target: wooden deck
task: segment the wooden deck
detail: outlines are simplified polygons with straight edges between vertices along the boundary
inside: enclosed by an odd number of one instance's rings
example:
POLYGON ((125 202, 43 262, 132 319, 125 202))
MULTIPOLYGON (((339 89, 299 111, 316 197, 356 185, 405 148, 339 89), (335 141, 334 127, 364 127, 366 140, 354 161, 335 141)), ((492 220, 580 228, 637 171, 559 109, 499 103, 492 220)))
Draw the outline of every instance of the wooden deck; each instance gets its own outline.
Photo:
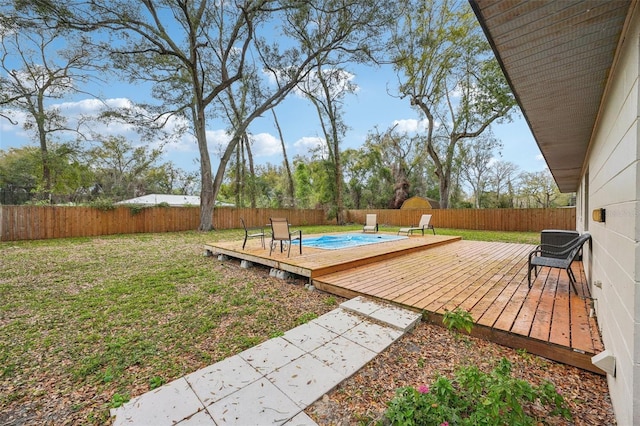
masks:
POLYGON ((472 334, 506 346, 521 349, 563 363, 601 374, 604 373, 591 364, 590 358, 604 349, 592 310, 591 301, 581 262, 577 262, 572 266, 577 278, 578 295, 572 292, 566 272, 555 269, 544 268, 530 290, 527 283, 527 253, 534 248, 530 245, 465 241, 451 237, 426 235, 398 241, 377 244, 342 250, 320 250, 303 247, 303 255, 298 254, 298 246, 292 247, 290 258, 278 252, 269 257, 269 248, 261 249, 259 240, 249 240, 246 251, 241 250, 242 241, 211 244, 204 248, 216 254, 222 254, 294 273, 308 278, 318 289, 349 298, 362 295, 390 302, 424 312, 428 321, 441 325, 444 312, 460 307, 470 312, 476 322, 472 334))

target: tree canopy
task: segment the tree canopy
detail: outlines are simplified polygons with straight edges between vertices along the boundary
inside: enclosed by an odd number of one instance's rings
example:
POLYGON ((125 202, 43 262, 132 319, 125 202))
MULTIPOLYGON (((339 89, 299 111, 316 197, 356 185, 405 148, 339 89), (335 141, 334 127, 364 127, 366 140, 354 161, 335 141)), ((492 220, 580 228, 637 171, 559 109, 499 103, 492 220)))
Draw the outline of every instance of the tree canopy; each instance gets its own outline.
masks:
POLYGON ((24 187, 49 201, 107 195, 115 200, 150 191, 201 193, 200 230, 211 230, 215 199, 222 198, 238 205, 320 207, 339 220, 343 208, 397 208, 411 195, 438 198, 442 207, 553 205, 556 189, 540 176, 521 174, 514 166, 499 161, 496 149, 501 142, 492 138, 491 124, 510 119, 516 102, 466 0, 345 1, 341 0, 247 0, 235 2, 170 0, 91 0, 39 0, 5 3, 0 20, 3 48, 0 76, 0 119, 14 123, 17 110, 29 115, 26 126, 39 146, 37 162, 32 149, 0 151, 0 184, 24 187), (350 69, 355 65, 393 66, 398 78, 394 93, 411 104, 425 128, 411 134, 393 125, 386 129, 372 128, 361 147, 344 149, 346 96, 357 92, 350 69), (321 129, 322 150, 290 160, 276 107, 291 94, 303 94, 316 110, 321 129), (50 101, 80 96, 94 97, 85 90, 90 79, 107 82, 114 77, 149 92, 145 104, 122 103, 116 108, 105 103, 102 116, 66 118, 50 101), (251 126, 257 118, 272 117, 282 148, 282 164, 262 164, 253 157, 251 126), (167 162, 159 161, 166 138, 190 134, 198 146, 198 179, 167 162), (102 135, 98 129, 114 121, 126 122, 145 136, 137 145, 118 135, 102 135), (211 120, 224 121, 228 140, 217 153, 207 135, 211 120), (546 188, 542 194, 533 190, 534 182, 546 188), (24 168, 31 168, 32 179, 24 179, 24 168), (214 171, 212 158, 220 164, 214 171))

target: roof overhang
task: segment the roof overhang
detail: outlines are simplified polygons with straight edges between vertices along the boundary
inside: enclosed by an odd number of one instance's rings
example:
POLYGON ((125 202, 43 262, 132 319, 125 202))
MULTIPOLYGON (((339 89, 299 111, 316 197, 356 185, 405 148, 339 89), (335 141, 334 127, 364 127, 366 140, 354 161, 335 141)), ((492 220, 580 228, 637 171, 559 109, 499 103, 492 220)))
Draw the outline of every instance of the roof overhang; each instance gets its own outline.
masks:
POLYGON ((560 190, 564 192, 577 191, 590 142, 620 38, 635 0, 469 0, 472 7, 500 63, 536 141, 560 190))

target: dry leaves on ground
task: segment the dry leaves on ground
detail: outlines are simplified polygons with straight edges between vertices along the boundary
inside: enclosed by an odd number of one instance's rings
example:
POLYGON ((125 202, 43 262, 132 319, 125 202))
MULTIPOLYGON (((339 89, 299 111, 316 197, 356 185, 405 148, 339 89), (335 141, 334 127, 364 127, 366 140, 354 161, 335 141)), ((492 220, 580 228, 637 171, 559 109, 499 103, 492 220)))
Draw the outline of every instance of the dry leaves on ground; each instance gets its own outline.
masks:
POLYGON ((615 425, 615 420, 605 377, 508 348, 477 338, 456 335, 441 327, 421 322, 414 330, 406 335, 348 379, 307 409, 306 413, 319 424, 340 426, 373 424, 382 419, 387 404, 393 397, 397 388, 407 386, 418 386, 432 383, 436 373, 452 378, 455 371, 462 366, 475 365, 484 371, 490 371, 503 356, 513 363, 513 376, 537 385, 546 379, 552 382, 565 398, 573 415, 572 422, 556 419, 545 419, 545 424, 562 425, 615 425))

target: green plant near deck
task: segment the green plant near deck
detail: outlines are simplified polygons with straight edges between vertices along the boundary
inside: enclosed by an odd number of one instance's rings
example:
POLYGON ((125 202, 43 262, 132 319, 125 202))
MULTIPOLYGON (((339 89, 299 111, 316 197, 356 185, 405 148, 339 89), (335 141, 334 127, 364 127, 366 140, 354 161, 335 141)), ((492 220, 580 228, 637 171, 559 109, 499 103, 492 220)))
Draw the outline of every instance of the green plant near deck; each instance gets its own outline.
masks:
POLYGON ((465 331, 468 333, 470 333, 473 327, 474 322, 472 317, 470 313, 460 308, 458 308, 453 311, 448 311, 444 313, 443 319, 443 323, 450 331, 455 330, 459 332, 465 331))
POLYGON ((388 403, 385 416, 392 425, 412 426, 417 425, 446 425, 450 426, 465 425, 515 425, 524 426, 537 424, 543 420, 548 421, 550 417, 561 417, 571 420, 571 414, 562 395, 557 392, 554 385, 547 381, 539 386, 533 386, 529 382, 511 377, 511 364, 506 358, 502 358, 495 369, 488 373, 484 373, 475 366, 464 367, 459 369, 452 380, 440 375, 431 386, 422 385, 417 388, 411 387, 398 388, 394 399, 388 403), (542 407, 545 411, 539 418, 526 410, 534 405, 542 407))

